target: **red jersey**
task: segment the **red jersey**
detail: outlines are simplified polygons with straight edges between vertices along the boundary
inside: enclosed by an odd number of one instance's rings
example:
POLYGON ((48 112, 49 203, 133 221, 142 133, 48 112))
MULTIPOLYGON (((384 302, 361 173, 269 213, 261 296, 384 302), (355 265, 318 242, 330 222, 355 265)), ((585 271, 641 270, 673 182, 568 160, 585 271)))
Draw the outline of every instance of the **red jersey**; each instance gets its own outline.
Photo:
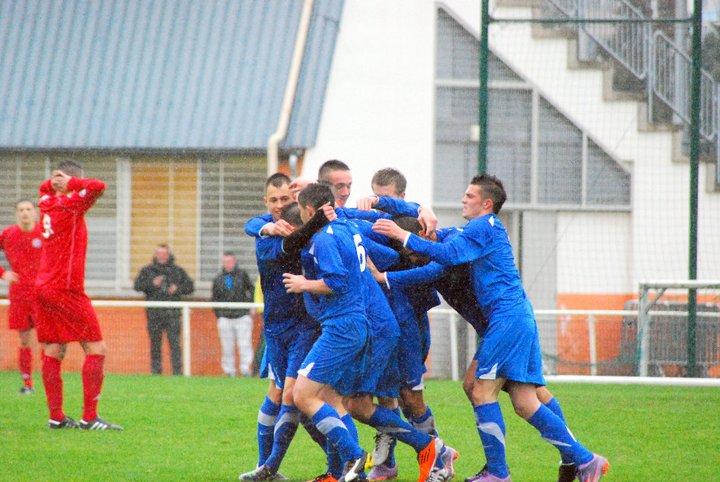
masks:
MULTIPOLYGON (((42 240, 40 224, 35 222, 34 228, 29 231, 23 231, 19 225, 9 226, 0 233, 0 249, 4 250, 10 269, 18 275, 19 280, 11 284, 9 290, 9 298, 11 302, 22 300, 35 299, 35 291, 34 287, 40 263, 42 240)), ((6 269, 0 265, 0 277, 4 274, 6 269)))
POLYGON ((105 191, 105 183, 99 180, 72 177, 67 184, 68 194, 55 194, 49 179, 40 186, 40 198, 41 224, 43 244, 40 267, 36 281, 36 287, 50 286, 59 289, 84 291, 86 257, 88 237, 84 214, 105 191))

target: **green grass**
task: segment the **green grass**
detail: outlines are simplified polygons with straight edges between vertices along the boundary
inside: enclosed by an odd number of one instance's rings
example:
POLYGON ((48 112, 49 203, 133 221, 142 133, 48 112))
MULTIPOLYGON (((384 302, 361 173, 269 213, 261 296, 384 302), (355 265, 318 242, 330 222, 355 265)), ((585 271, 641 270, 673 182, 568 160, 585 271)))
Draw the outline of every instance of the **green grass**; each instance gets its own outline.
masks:
MULTIPOLYGON (((237 475, 256 466, 256 415, 266 388, 266 381, 254 379, 156 377, 108 375, 99 412, 109 420, 125 426, 125 431, 117 433, 69 431, 51 431, 46 427, 47 411, 41 385, 34 396, 19 396, 19 378, 16 372, 0 372, 0 480, 62 481, 147 480, 237 480, 237 475)), ((720 388, 703 388, 554 384, 549 387, 560 400, 575 435, 590 449, 608 456, 612 465, 607 481, 716 480, 720 462, 720 388)), ((428 381, 426 396, 433 410, 444 440, 459 450, 456 481, 477 471, 485 462, 471 411, 458 382, 428 381)), ((533 428, 513 414, 505 394, 501 400, 506 420, 508 460, 515 481, 552 481, 556 478, 557 451, 540 438, 533 428)), ((324 456, 301 428, 280 470, 294 480, 304 480, 321 472, 324 467, 324 456)), ((65 409, 68 415, 80 418, 82 402, 79 374, 65 374, 65 409)), ((403 445, 398 448, 401 480, 416 481, 417 471, 413 451, 403 445)), ((362 446, 371 451, 372 431, 359 424, 362 446)))

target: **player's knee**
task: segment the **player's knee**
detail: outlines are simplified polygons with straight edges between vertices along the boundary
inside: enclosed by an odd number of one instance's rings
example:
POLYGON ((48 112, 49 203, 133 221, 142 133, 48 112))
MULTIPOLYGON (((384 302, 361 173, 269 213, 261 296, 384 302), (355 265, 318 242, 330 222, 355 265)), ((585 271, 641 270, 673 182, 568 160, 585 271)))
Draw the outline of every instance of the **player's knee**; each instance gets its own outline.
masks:
POLYGON ((279 405, 281 402, 283 395, 283 390, 279 388, 273 383, 271 383, 268 389, 267 396, 274 404, 279 405))
POLYGON ((347 400, 346 408, 353 418, 363 423, 367 423, 373 414, 375 408, 372 402, 372 400, 367 397, 361 397, 357 398, 351 398, 347 400))
POLYGON ((468 400, 472 401, 473 399, 473 386, 474 384, 472 379, 470 380, 465 379, 463 382, 463 389, 465 394, 468 399, 468 400))
POLYGON ((426 404, 424 402, 423 391, 401 390, 401 396, 405 410, 410 412, 414 416, 422 416, 426 412, 427 408, 426 404))
POLYGON ((293 387, 285 387, 287 388, 282 391, 282 403, 285 405, 293 406, 295 405, 294 396, 294 391, 293 387))

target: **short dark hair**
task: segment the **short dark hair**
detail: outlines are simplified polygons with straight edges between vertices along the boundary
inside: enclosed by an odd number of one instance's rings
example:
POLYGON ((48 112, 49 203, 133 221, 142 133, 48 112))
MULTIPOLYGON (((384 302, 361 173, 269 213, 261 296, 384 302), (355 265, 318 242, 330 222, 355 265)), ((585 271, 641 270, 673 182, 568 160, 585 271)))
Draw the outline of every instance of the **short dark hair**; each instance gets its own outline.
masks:
POLYGON ((224 251, 223 256, 231 256, 235 258, 236 258, 236 254, 232 251, 224 251))
POLYGON ((281 172, 277 172, 268 177, 265 184, 265 188, 267 191, 268 186, 280 187, 285 184, 289 184, 292 182, 289 176, 281 172))
POLYGON ((74 177, 78 177, 82 175, 82 169, 81 165, 77 162, 73 160, 68 159, 59 162, 57 168, 60 171, 69 176, 74 177))
POLYGON ((407 181, 404 175, 396 169, 392 168, 385 168, 378 171, 372 176, 371 185, 384 186, 395 185, 395 191, 397 195, 401 195, 406 191, 407 181))
POLYGON ((300 192, 298 198, 298 204, 304 208, 310 206, 317 209, 323 205, 328 203, 333 207, 335 204, 335 198, 330 188, 326 184, 316 183, 311 183, 300 192))
POLYGON ((488 174, 481 174, 472 178, 470 184, 478 186, 482 191, 483 194, 493 201, 493 210, 494 214, 498 214, 507 198, 507 196, 503 184, 496 176, 488 174))
POLYGON ((293 202, 288 204, 281 209, 281 214, 280 219, 281 219, 296 227, 302 226, 303 223, 300 215, 300 211, 299 206, 297 202, 293 202))
POLYGON ((350 171, 349 166, 345 163, 339 160, 328 160, 321 165, 318 171, 318 180, 327 180, 326 178, 330 171, 350 171))

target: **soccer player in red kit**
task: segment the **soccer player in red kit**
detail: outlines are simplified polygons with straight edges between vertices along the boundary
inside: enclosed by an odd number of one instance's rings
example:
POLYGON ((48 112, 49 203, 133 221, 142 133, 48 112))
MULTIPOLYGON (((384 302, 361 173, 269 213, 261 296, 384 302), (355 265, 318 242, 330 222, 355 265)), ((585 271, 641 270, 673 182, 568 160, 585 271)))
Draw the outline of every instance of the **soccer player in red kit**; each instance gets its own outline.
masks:
POLYGON ((18 331, 20 342, 18 357, 20 373, 23 379, 23 385, 20 390, 21 394, 34 394, 32 378, 32 363, 33 357, 30 345, 31 331, 36 321, 36 304, 35 281, 39 266, 42 244, 40 226, 37 222, 37 210, 31 201, 23 199, 16 203, 16 214, 17 224, 8 227, 0 233, 0 247, 5 253, 9 266, 8 271, 0 265, 0 277, 9 283, 9 295, 10 305, 8 313, 8 323, 10 329, 18 331))
POLYGON ((44 350, 42 361, 42 374, 50 415, 48 424, 51 429, 78 428, 88 430, 123 430, 120 426, 109 423, 98 416, 97 411, 104 375, 105 346, 96 314, 84 286, 86 257, 88 238, 84 215, 104 192, 106 183, 96 179, 82 178, 81 166, 73 161, 67 160, 60 163, 50 178, 40 186, 40 206, 43 244, 40 266, 36 282, 38 301, 38 313, 37 334, 44 350), (82 372, 84 403, 82 419, 78 423, 63 412, 63 382, 61 372, 61 364, 68 342, 80 342, 85 354, 82 372))

